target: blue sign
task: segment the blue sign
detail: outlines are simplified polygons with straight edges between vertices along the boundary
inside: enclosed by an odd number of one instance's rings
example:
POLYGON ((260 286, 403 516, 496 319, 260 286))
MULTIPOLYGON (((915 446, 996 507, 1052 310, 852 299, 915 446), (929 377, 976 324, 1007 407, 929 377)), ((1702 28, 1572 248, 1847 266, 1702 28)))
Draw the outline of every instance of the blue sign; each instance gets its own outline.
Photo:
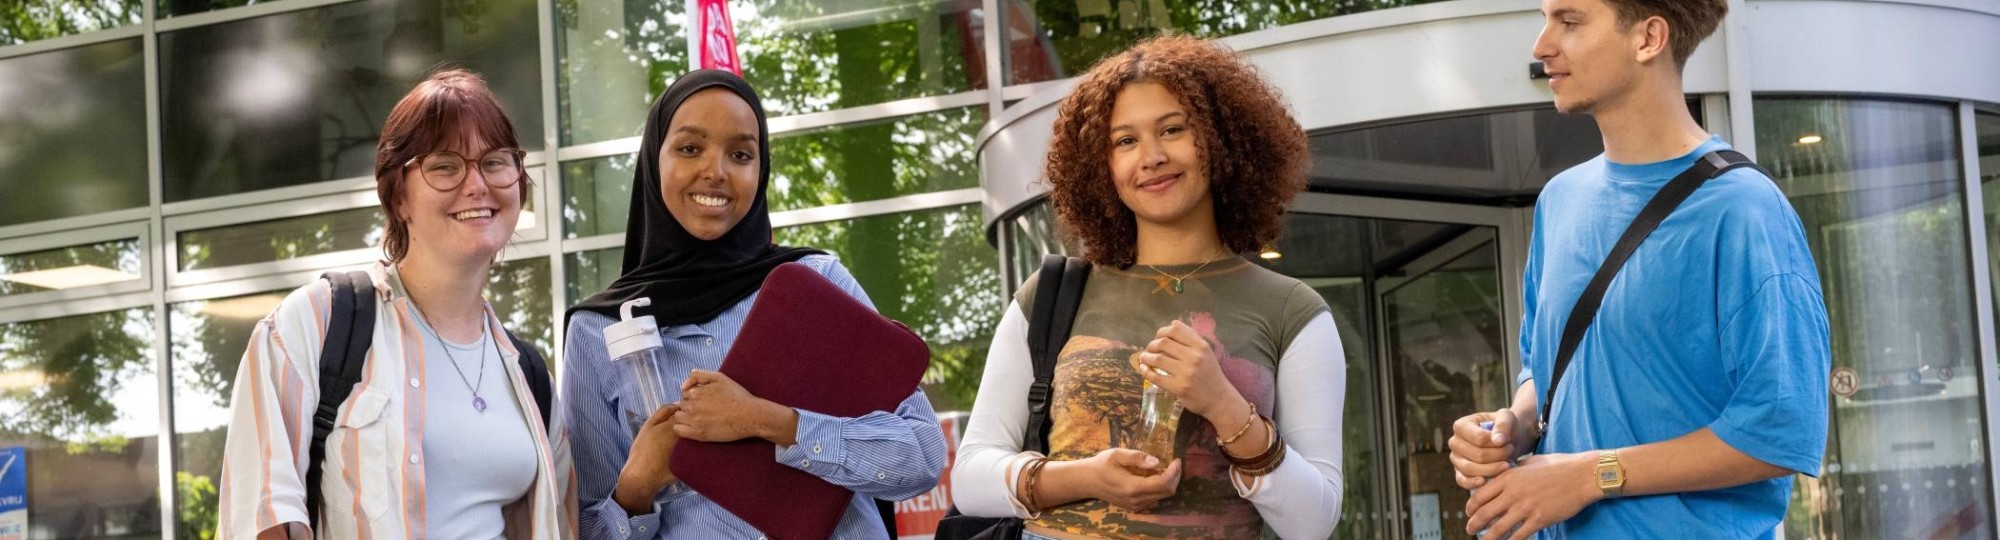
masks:
POLYGON ((9 448, 0 448, 0 514, 27 509, 27 449, 23 447, 11 447, 9 448))

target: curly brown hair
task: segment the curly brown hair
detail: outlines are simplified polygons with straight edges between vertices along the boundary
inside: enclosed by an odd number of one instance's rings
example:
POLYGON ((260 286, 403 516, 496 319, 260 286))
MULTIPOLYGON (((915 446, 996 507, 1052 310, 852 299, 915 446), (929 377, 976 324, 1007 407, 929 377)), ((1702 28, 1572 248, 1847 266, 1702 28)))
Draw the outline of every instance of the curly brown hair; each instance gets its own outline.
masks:
POLYGON ((1276 239, 1281 230, 1283 213, 1293 196, 1305 188, 1309 160, 1305 132, 1291 116, 1284 98, 1248 62, 1219 43, 1183 36, 1151 38, 1102 61, 1081 76, 1075 90, 1061 104, 1043 170, 1058 222, 1083 244, 1084 257, 1094 264, 1124 268, 1136 262, 1136 217, 1119 199, 1107 161, 1110 150, 1109 122, 1116 95, 1128 84, 1145 81, 1159 83, 1176 96, 1187 113, 1200 157, 1205 164, 1219 236, 1231 253, 1256 252, 1276 239))

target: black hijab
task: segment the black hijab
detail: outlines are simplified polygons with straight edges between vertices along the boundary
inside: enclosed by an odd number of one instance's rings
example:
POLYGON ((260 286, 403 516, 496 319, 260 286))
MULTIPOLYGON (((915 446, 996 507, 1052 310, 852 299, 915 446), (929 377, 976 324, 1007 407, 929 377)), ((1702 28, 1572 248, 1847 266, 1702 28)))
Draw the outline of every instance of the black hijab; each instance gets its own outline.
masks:
POLYGON ((706 322, 756 291, 775 267, 822 251, 775 245, 765 195, 772 172, 765 112, 751 85, 735 74, 719 70, 697 70, 681 76, 667 88, 653 106, 644 128, 629 213, 621 275, 609 287, 569 309, 569 316, 580 310, 595 312, 617 320, 621 304, 640 297, 652 298, 652 306, 635 308, 635 315, 652 315, 660 326, 706 322), (703 89, 726 88, 748 103, 756 116, 760 164, 757 193, 751 208, 739 223, 716 240, 704 241, 690 234, 664 206, 658 158, 673 115, 687 99, 703 89))

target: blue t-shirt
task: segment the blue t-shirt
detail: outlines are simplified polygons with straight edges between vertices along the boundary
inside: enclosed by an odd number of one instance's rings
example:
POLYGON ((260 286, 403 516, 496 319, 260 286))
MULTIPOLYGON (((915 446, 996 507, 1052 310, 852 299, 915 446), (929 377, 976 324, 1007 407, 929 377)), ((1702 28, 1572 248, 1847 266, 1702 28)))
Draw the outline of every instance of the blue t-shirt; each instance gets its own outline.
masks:
MULTIPOLYGON (((1825 447, 1830 359, 1827 318, 1815 266, 1798 216, 1776 184, 1755 169, 1739 168, 1712 180, 1695 192, 1639 246, 1609 287, 1592 327, 1586 332, 1556 392, 1550 426, 1537 451, 1544 453, 1591 452, 1670 440, 1706 427, 1736 450, 1774 466, 1817 476, 1825 447)), ((1557 175, 1540 196, 1523 286, 1524 312, 1521 340, 1525 368, 1520 380, 1549 381, 1568 312, 1622 233, 1651 196, 1705 153, 1730 147, 1716 137, 1681 158, 1643 165, 1616 164, 1601 156, 1557 175)), ((1727 489, 1603 500, 1540 535, 1544 538, 1770 538, 1785 513, 1792 480, 1789 476, 1727 489)), ((1537 386, 1538 402, 1548 388, 1537 386)))

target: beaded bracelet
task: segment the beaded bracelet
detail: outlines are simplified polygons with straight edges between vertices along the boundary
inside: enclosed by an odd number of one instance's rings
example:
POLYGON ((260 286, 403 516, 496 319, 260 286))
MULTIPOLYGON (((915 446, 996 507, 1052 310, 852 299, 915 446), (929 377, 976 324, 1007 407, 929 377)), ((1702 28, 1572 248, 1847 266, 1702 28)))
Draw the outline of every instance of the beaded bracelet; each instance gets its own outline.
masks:
POLYGON ((1232 444, 1241 438, 1260 417, 1257 411, 1256 405, 1253 401, 1250 405, 1250 412, 1245 422, 1234 435, 1226 439, 1218 438, 1217 440, 1220 445, 1225 446, 1232 444))

